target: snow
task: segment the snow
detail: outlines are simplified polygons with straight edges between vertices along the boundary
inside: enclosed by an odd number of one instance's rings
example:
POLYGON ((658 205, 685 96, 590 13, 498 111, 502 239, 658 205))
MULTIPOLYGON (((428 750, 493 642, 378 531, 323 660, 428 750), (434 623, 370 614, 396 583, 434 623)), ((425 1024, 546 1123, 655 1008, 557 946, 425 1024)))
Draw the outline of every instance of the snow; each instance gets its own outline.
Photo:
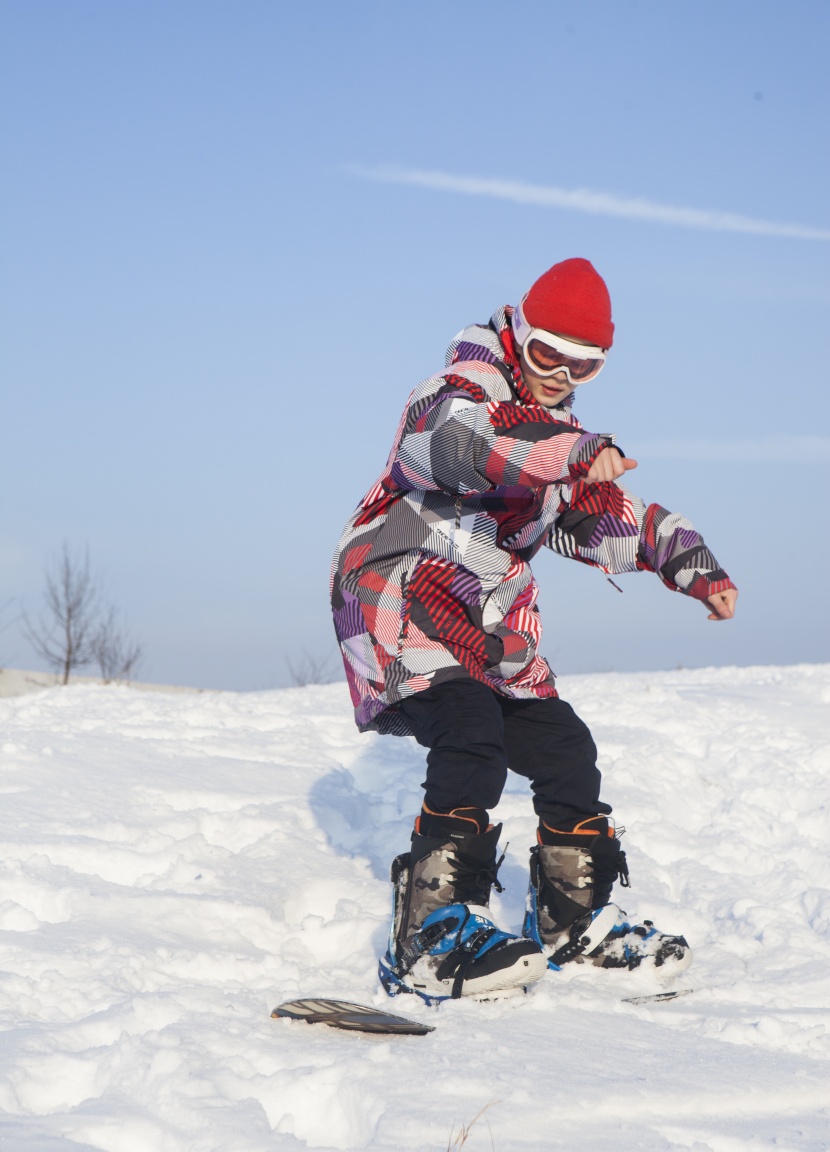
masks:
MULTIPOLYGON (((32 692, 60 685, 62 681, 62 675, 55 673, 6 668, 0 668, 0 698, 28 694, 32 692)), ((205 689, 173 685, 164 685, 130 680, 129 687, 135 690, 169 693, 200 693, 205 689)), ((70 685, 93 684, 102 684, 103 680, 99 677, 73 674, 70 679, 70 685)))
MULTIPOLYGON (((409 824, 419 804, 423 752, 413 741, 357 735, 344 684, 262 693, 144 694, 123 687, 77 686, 0 700, 3 883, 0 889, 0 1109, 0 1147, 31 1152, 251 1152, 306 1149, 441 1150, 487 1104, 464 1149, 560 1149, 825 1150, 830 1142, 830 868, 826 848, 830 665, 581 676, 560 681, 564 695, 590 723, 600 748, 606 795, 623 825, 634 887, 616 895, 627 911, 688 936, 697 959, 677 983, 696 991, 671 1003, 635 1007, 620 998, 659 986, 621 973, 580 970, 548 976, 527 995, 490 1003, 453 1002, 431 1010, 412 997, 388 1000, 376 984, 376 959, 388 933, 389 860, 407 846, 409 824), (387 1007, 437 1025, 427 1037, 370 1038, 269 1018, 275 1004, 298 995, 328 995, 387 1007)), ((494 908, 506 928, 520 925, 534 823, 525 780, 512 777, 498 811, 509 847, 494 908)))

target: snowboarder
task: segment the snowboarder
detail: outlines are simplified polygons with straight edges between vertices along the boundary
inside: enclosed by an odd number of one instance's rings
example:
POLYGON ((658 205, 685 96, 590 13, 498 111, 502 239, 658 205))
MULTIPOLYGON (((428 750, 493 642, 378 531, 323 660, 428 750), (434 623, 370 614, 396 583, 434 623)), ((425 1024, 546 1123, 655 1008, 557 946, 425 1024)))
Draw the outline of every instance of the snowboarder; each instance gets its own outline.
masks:
POLYGON ((551 669, 539 653, 541 623, 530 560, 542 546, 610 573, 654 571, 668 587, 704 602, 713 621, 733 616, 738 591, 689 521, 655 504, 647 505, 616 482, 637 464, 623 455, 610 434, 586 432, 570 411, 575 388, 595 378, 604 365, 615 332, 606 284, 587 259, 569 259, 554 265, 537 280, 516 307, 499 307, 488 323, 464 328, 449 345, 444 371, 419 384, 406 405, 385 470, 345 526, 333 563, 331 592, 334 621, 360 730, 413 736, 428 749, 424 802, 412 833, 411 849, 393 862, 394 912, 388 952, 380 961, 381 982, 390 994, 408 990, 431 1000, 521 987, 566 964, 587 962, 604 967, 673 966, 677 971, 691 961, 686 939, 659 932, 650 921, 633 925, 610 899, 615 879, 627 886, 627 865, 606 803, 601 801, 595 744, 587 727, 558 695, 551 669), (499 832, 487 815, 501 795, 508 768, 529 778, 538 822, 537 843, 531 850, 528 907, 521 938, 500 930, 491 920, 487 902, 497 878, 499 832))

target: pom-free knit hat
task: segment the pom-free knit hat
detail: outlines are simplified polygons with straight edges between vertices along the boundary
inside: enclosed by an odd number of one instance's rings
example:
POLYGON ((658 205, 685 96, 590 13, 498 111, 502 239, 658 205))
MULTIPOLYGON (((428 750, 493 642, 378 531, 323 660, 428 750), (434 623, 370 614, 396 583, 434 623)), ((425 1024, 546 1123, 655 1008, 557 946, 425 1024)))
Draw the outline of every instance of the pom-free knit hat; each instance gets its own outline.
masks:
POLYGON ((606 284, 589 261, 581 258, 572 258, 555 264, 535 282, 522 302, 522 313, 530 326, 591 343, 605 349, 610 348, 613 341, 614 325, 611 318, 611 301, 606 284))

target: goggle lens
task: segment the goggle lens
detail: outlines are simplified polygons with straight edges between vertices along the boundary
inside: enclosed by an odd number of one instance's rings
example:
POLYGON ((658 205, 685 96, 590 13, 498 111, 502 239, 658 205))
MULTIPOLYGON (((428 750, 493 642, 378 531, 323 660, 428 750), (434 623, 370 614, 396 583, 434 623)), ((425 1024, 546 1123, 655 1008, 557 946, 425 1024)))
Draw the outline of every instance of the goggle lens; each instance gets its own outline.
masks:
POLYGON ((531 367, 543 374, 553 374, 559 370, 567 369, 572 382, 585 382, 597 374, 604 364, 604 359, 590 358, 575 358, 567 355, 539 339, 530 339, 524 347, 525 355, 531 367))

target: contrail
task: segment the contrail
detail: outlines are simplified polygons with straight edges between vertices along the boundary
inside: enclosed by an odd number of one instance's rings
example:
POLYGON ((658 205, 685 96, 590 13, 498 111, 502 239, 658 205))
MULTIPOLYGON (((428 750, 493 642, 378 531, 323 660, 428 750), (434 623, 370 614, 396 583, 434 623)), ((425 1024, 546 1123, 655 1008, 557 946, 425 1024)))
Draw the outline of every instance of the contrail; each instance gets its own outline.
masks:
POLYGON ((482 196, 519 203, 634 219, 700 229, 824 241, 830 240, 830 230, 763 220, 727 212, 689 208, 660 204, 640 198, 626 198, 586 189, 566 189, 558 187, 468 176, 457 176, 442 172, 381 166, 371 167, 352 165, 346 170, 360 178, 374 181, 418 186, 467 195, 482 196))

